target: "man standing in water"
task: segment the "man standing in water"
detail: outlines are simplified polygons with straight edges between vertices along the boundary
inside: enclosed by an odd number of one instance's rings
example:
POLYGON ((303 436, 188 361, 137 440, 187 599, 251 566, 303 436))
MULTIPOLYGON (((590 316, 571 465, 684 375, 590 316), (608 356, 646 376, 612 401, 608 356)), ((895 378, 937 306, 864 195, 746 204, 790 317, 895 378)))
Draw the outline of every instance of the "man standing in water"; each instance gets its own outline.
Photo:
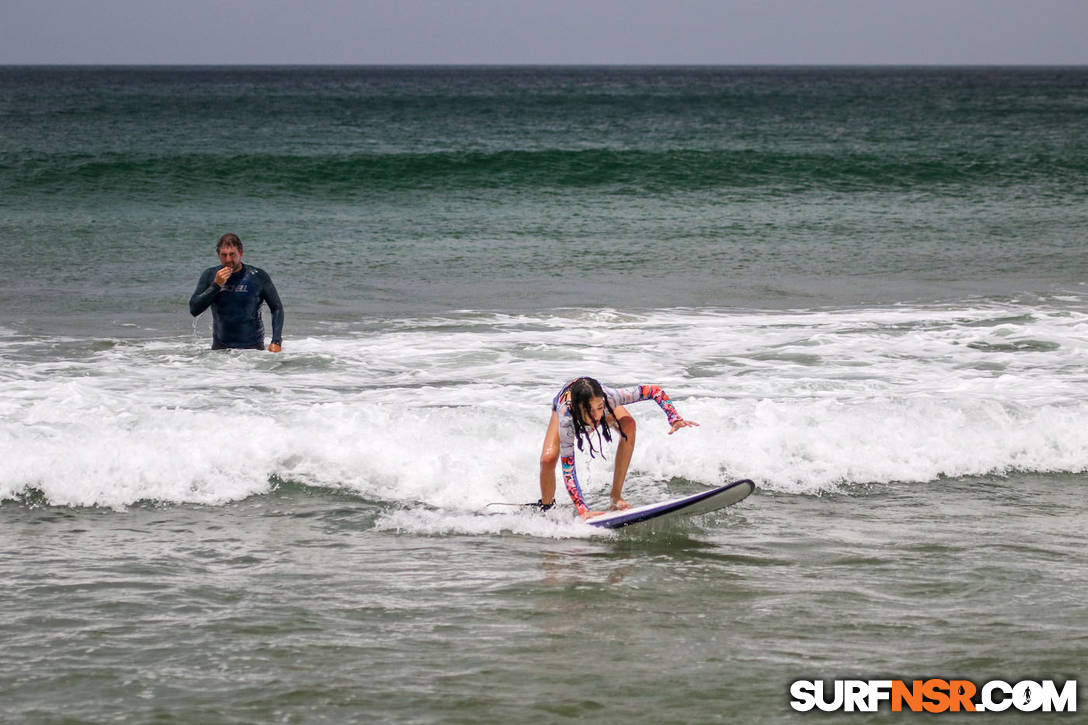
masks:
POLYGON ((218 240, 217 251, 221 266, 213 266, 204 271, 190 300, 190 312, 195 318, 210 306, 213 314, 213 338, 212 349, 264 349, 264 329, 260 311, 261 303, 267 303, 272 317, 272 338, 267 350, 271 352, 281 352, 284 310, 276 289, 269 275, 261 269, 242 263, 243 245, 238 235, 227 233, 218 240))

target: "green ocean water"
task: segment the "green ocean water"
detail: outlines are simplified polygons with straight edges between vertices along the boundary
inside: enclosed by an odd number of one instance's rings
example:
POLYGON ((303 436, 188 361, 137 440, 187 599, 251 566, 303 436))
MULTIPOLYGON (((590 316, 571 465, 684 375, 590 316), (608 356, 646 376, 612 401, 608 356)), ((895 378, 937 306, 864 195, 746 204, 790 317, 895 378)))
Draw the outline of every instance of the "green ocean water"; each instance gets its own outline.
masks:
MULTIPOLYGON (((1088 416, 1088 302, 1084 238, 1088 223, 1088 70, 1081 68, 406 68, 4 68, 0 68, 0 654, 0 723, 668 722, 889 722, 910 714, 800 714, 789 707, 789 683, 799 679, 1077 680, 1084 701, 1088 416), (702 424, 669 437, 653 405, 631 406, 641 428, 625 496, 639 504, 746 477, 759 491, 735 507, 658 535, 590 533, 563 510, 549 518, 487 509, 487 503, 535 501, 538 451, 554 393, 580 373, 614 383, 661 383, 684 415, 702 424), (186 301, 225 231, 242 236, 247 260, 272 274, 287 310, 283 354, 211 352, 208 319, 189 317, 186 301)), ((590 499, 606 497, 610 460, 578 463, 590 499)), ((1074 720, 1077 715, 942 715, 944 721, 1074 720)))
POLYGON ((7 262, 1 302, 15 320, 32 324, 60 298, 74 296, 118 313, 135 305, 148 313, 170 314, 215 239, 227 229, 239 234, 268 267, 291 269, 280 284, 293 296, 296 325, 325 321, 332 306, 351 318, 369 312, 564 306, 572 296, 595 306, 810 305, 940 299, 950 295, 1062 288, 1082 280, 1086 181, 1084 69, 780 68, 7 68, 0 73, 0 195, 5 201, 2 253, 7 262), (125 304, 114 304, 101 283, 137 259, 151 261, 173 288, 132 275, 125 304), (62 263, 48 286, 28 284, 45 254, 62 263))

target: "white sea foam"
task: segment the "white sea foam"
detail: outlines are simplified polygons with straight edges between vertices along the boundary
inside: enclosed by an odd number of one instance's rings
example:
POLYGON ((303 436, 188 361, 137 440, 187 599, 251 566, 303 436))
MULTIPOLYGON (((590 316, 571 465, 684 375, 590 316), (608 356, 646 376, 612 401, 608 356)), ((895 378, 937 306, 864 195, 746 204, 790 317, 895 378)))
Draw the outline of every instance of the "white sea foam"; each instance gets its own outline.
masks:
MULTIPOLYGON (((537 460, 553 394, 568 378, 585 373, 614 384, 659 383, 670 393, 681 413, 702 425, 667 437, 665 419, 650 401, 631 406, 641 428, 627 496, 639 500, 665 496, 675 476, 706 485, 749 476, 765 489, 795 493, 833 491, 845 483, 922 482, 945 476, 1088 470, 1088 306, 1080 299, 794 312, 667 310, 645 313, 553 311, 535 316, 464 312, 438 318, 396 320, 358 332, 290 340, 284 353, 213 352, 188 339, 74 345, 72 341, 0 339, 0 502, 37 490, 53 505, 124 507, 141 500, 219 504, 268 491, 271 477, 349 491, 388 506, 380 525, 433 531, 512 530, 550 536, 560 524, 519 516, 484 516, 488 502, 536 500, 537 460)), ((610 480, 610 459, 578 463, 590 501, 604 499, 610 480)))

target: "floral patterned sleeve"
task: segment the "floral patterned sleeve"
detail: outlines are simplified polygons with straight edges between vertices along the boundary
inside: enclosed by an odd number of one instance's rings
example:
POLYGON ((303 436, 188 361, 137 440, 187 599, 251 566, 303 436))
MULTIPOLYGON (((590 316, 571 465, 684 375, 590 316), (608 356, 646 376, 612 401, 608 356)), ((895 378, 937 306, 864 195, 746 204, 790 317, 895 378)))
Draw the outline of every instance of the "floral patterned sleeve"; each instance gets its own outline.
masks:
POLYGON ((579 513, 588 512, 578 481, 575 465, 575 440, 576 436, 570 404, 570 398, 565 389, 552 401, 559 420, 560 455, 564 484, 571 498, 579 513))
POLYGON ((661 387, 656 385, 638 385, 622 388, 602 387, 612 406, 629 404, 646 400, 654 400, 666 415, 670 424, 682 419, 675 409, 669 397, 661 387))

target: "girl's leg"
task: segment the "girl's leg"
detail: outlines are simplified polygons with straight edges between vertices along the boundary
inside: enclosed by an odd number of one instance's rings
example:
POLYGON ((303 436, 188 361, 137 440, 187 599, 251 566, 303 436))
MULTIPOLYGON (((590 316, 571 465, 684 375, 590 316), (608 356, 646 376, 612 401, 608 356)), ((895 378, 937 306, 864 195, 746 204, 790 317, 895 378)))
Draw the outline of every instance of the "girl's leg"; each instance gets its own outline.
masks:
POLYGON ((553 410, 543 445, 540 460, 540 476, 541 502, 548 505, 554 501, 556 485, 556 466, 559 460, 559 425, 557 413, 553 410))

